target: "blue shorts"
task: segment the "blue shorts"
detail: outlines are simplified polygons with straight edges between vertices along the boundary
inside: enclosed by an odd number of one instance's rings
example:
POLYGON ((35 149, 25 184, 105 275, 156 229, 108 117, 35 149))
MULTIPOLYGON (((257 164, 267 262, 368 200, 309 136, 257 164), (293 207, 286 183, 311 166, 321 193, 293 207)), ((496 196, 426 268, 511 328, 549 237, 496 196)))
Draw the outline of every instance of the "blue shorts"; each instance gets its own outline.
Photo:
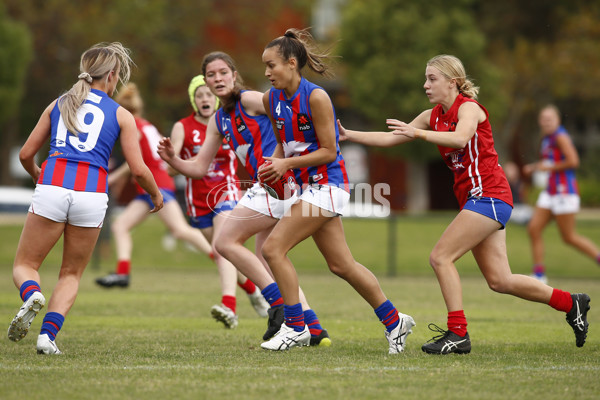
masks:
POLYGON ((238 202, 233 200, 229 200, 217 204, 213 210, 207 214, 195 217, 190 217, 190 224, 191 226, 199 229, 208 228, 213 226, 213 220, 215 216, 222 212, 227 211, 233 210, 237 203, 238 202))
POLYGON ((513 209, 510 205, 498 199, 487 197, 470 197, 467 201, 462 210, 469 210, 481 214, 498 222, 503 226, 499 229, 504 229, 506 224, 509 220, 513 209))
MULTIPOLYGON (((176 200, 175 196, 174 191, 165 189, 160 189, 159 187, 159 190, 163 196, 163 203, 166 204, 172 200, 176 200)), ((154 208, 154 205, 151 200, 151 196, 150 195, 146 193, 147 194, 139 194, 133 199, 136 200, 141 200, 147 203, 150 208, 154 208)))

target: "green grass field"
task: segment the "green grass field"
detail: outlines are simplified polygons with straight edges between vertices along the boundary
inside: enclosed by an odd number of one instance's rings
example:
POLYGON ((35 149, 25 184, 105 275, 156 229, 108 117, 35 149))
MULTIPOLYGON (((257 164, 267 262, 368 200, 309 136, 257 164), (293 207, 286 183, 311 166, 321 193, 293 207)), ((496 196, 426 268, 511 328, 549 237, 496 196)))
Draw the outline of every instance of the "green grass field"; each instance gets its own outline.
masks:
MULTIPOLYGON (((345 220, 346 236, 356 258, 374 271, 386 293, 400 310, 413 316, 417 322, 404 354, 388 357, 384 329, 368 306, 346 283, 327 272, 325 264, 311 241, 301 244, 290 256, 296 264, 303 288, 334 344, 329 348, 302 348, 283 353, 266 352, 259 347, 267 321, 256 316, 242 291, 238 290, 239 327, 228 331, 210 318, 210 307, 221 299, 216 268, 205 256, 198 255, 179 242, 177 252, 165 252, 160 243, 165 230, 155 218, 136 229, 132 284, 129 289, 105 290, 95 286, 93 279, 113 269, 115 261, 110 246, 104 249, 102 258, 84 273, 79 296, 56 341, 64 355, 53 357, 36 355, 35 342, 43 317, 36 318, 28 336, 18 344, 0 339, 0 399, 44 398, 71 399, 149 399, 200 398, 212 399, 313 398, 518 399, 596 399, 600 394, 600 345, 598 302, 600 298, 600 269, 593 262, 561 243, 554 225, 546 232, 550 284, 568 291, 584 291, 591 295, 590 330, 585 347, 577 348, 564 316, 547 306, 493 293, 487 287, 469 254, 458 264, 463 280, 464 302, 474 351, 468 355, 432 356, 423 354, 419 347, 433 335, 427 328, 429 321, 445 327, 445 307, 435 278, 427 263, 430 250, 454 214, 442 213, 419 217, 400 217, 397 222, 396 277, 387 277, 387 245, 388 225, 385 221, 345 220)), ((18 222, 0 226, 0 312, 7 327, 21 303, 11 278, 12 261, 22 225, 18 222)), ((524 226, 510 225, 507 233, 509 254, 514 273, 529 273, 530 263, 529 246, 524 226)), ((58 247, 41 268, 43 292, 48 296, 56 281, 61 253, 58 247)), ((579 220, 579 232, 598 241, 600 220, 579 220)))

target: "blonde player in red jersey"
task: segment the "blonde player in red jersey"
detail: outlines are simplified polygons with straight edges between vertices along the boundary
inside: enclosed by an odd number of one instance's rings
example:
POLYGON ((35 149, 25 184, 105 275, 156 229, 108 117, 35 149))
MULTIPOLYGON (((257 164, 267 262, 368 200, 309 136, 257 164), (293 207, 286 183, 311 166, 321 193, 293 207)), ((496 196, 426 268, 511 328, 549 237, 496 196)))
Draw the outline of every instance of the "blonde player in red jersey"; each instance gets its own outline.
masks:
MULTIPOLYGON (((222 299, 221 304, 214 305, 211 310, 212 317, 221 322, 228 328, 233 329, 238 325, 238 317, 236 313, 236 283, 246 292, 257 314, 262 317, 267 317, 268 305, 258 287, 238 271, 234 265, 216 251, 214 242, 227 218, 240 199, 240 190, 239 179, 236 174, 237 164, 236 154, 225 140, 219 148, 208 168, 207 174, 201 179, 186 178, 185 195, 187 213, 192 226, 199 229, 212 244, 216 263, 218 267, 221 281, 222 299)), ((206 139, 207 126, 210 118, 216 110, 219 101, 206 85, 203 75, 198 75, 191 80, 188 89, 189 98, 194 112, 174 124, 170 137, 174 152, 184 159, 190 159, 197 156, 206 139)), ((177 174, 177 171, 169 167, 170 174, 177 174)))
POLYGON ((531 301, 543 303, 567 314, 566 320, 573 329, 578 347, 584 346, 588 328, 587 315, 590 299, 587 294, 573 294, 550 287, 531 277, 511 273, 506 248, 506 233, 504 229, 512 210, 512 197, 506 177, 498 162, 487 110, 475 101, 479 90, 467 77, 463 64, 458 58, 450 55, 439 55, 428 61, 425 73, 425 93, 434 107, 424 111, 408 124, 395 119, 386 120, 391 132, 362 132, 343 129, 340 124, 340 137, 366 145, 391 146, 418 139, 436 144, 445 162, 454 174, 454 193, 462 209, 442 235, 430 255, 430 262, 438 279, 448 312, 447 331, 432 323, 429 328, 441 333, 422 346, 422 351, 431 354, 466 353, 471 352, 471 344, 467 329, 467 322, 463 309, 461 281, 454 263, 466 253, 471 251, 490 288, 496 292, 513 295, 531 301))
MULTIPOLYGON (((157 153, 157 146, 159 141, 163 137, 155 127, 142 117, 143 111, 143 101, 135 84, 130 83, 120 89, 114 100, 134 115, 139 137, 139 143, 144 162, 150 169, 155 180, 164 198, 164 207, 157 215, 175 238, 187 241, 200 251, 212 257, 211 246, 202 233, 190 226, 187 222, 181 208, 175 199, 173 178, 168 175, 166 163, 162 161, 157 153)), ((131 234, 132 229, 148 218, 150 206, 147 193, 137 184, 138 194, 117 217, 111 225, 117 254, 117 265, 115 273, 96 279, 97 284, 104 287, 128 287, 130 282, 131 258, 133 247, 133 242, 131 234)), ((129 167, 125 164, 109 174, 108 181, 109 186, 124 176, 129 176, 129 167)))

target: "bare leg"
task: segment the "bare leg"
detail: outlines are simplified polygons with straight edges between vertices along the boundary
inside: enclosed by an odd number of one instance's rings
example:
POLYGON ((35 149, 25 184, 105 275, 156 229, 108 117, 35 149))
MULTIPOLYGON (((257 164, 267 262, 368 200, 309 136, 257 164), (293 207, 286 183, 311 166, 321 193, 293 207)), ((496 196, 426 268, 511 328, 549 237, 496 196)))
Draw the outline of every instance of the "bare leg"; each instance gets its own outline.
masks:
POLYGON ((542 235, 544 230, 547 225, 553 218, 551 211, 547 209, 536 207, 532 217, 528 225, 528 231, 531 243, 533 262, 537 265, 543 265, 544 261, 544 244, 542 235))
POLYGON ((161 220, 167 227, 173 236, 177 239, 185 240, 187 242, 191 244, 198 250, 208 255, 212 252, 212 248, 209 242, 200 231, 188 224, 180 207, 176 201, 169 201, 164 206, 157 214, 161 220))
POLYGON ((455 218, 446 229, 430 254, 430 263, 437 277, 448 312, 463 310, 462 293, 462 288, 459 275, 454 263, 467 252, 472 249, 485 238, 500 228, 499 223, 480 214, 467 210, 462 210, 455 218))
POLYGON ((361 264, 355 261, 346 242, 342 221, 340 217, 335 217, 326 222, 318 231, 313 234, 313 238, 319 249, 325 258, 331 271, 345 280, 375 309, 387 300, 387 299, 381 288, 377 279, 372 272, 361 264))
POLYGON ((491 289, 499 293, 510 294, 526 300, 548 304, 552 295, 553 289, 536 279, 528 276, 512 273, 508 261, 506 245, 506 230, 498 230, 490 235, 474 248, 472 252, 478 265, 491 289))
POLYGON ((149 215, 149 207, 144 201, 138 200, 132 200, 127 206, 122 213, 118 215, 111 225, 111 229, 114 237, 114 241, 118 260, 130 260, 133 247, 133 243, 131 235, 131 230, 146 219, 149 215))
POLYGON ((580 235, 576 232, 576 221, 575 214, 560 214, 555 216, 556 221, 563 241, 567 244, 571 246, 595 260, 600 253, 600 251, 596 245, 588 238, 580 235))
MULTIPOLYGON (((264 266, 267 271, 272 278, 274 283, 274 277, 271 270, 266 261, 262 255, 262 247, 265 241, 273 229, 271 228, 255 235, 255 250, 256 256, 260 259, 264 266)), ((301 287, 299 294, 300 298, 300 302, 304 311, 311 309, 306 297, 301 287)))
POLYGON ((318 210, 312 217, 305 217, 303 210, 303 204, 309 204, 301 201, 293 205, 290 210, 289 215, 284 216, 275 227, 264 244, 262 250, 262 254, 270 267, 278 285, 285 304, 292 305, 299 303, 299 287, 297 275, 293 265, 287 256, 287 254, 292 248, 315 232, 332 217, 322 215, 318 210))
POLYGON ((258 233, 270 229, 277 223, 276 219, 260 214, 255 211, 238 204, 230 214, 216 237, 215 246, 217 251, 226 258, 243 274, 254 282, 261 290, 275 281, 256 255, 243 245, 249 238, 258 233))
POLYGON ((48 309, 49 312, 56 312, 66 316, 75 301, 78 291, 80 279, 86 267, 90 260, 101 229, 99 228, 91 228, 79 227, 67 224, 64 231, 64 243, 62 263, 58 281, 49 302, 48 309))
POLYGON ((63 233, 65 227, 65 223, 60 223, 28 212, 25 222, 16 253, 15 259, 13 265, 13 282, 18 289, 26 280, 32 280, 40 283, 40 276, 38 271, 43 261, 63 233))

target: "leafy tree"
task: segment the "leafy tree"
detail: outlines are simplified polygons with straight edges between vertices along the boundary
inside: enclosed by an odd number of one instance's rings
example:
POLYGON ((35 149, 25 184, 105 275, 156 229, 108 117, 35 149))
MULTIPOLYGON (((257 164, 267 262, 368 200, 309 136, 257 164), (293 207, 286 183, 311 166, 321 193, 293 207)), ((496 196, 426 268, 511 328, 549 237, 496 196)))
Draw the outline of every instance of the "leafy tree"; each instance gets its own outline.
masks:
POLYGON ((12 17, 27 24, 33 33, 35 54, 26 94, 28 106, 20 115, 24 134, 32 127, 45 106, 75 82, 81 53, 97 42, 119 41, 132 50, 132 57, 137 65, 131 79, 138 84, 146 105, 146 115, 164 134, 168 134, 173 122, 191 112, 186 92, 189 80, 200 72, 202 58, 208 51, 221 50, 228 52, 234 57, 245 80, 252 85, 265 82, 261 56, 265 44, 289 27, 304 27, 313 0, 295 0, 286 2, 264 0, 259 7, 255 1, 243 0, 218 1, 160 0, 129 1, 111 0, 76 2, 65 0, 5 0, 12 17))
MULTIPOLYGON (((480 94, 482 101, 494 117, 501 116, 503 97, 496 89, 500 72, 485 58, 486 40, 474 17, 473 0, 459 0, 450 3, 442 0, 431 0, 427 2, 416 2, 408 0, 383 0, 375 2, 364 0, 353 0, 348 2, 342 19, 341 32, 342 40, 340 52, 348 68, 348 80, 351 84, 349 89, 356 107, 373 122, 377 129, 385 129, 385 119, 392 117, 409 122, 423 110, 431 107, 423 91, 425 64, 432 57, 438 54, 453 54, 460 58, 464 64, 468 74, 476 84, 482 87, 480 94)), ((425 160, 437 156, 435 147, 418 141, 408 146, 398 146, 392 150, 409 158, 425 160)))
POLYGON ((600 3, 596 1, 574 0, 557 0, 550 2, 543 0, 532 0, 525 2, 517 0, 508 0, 500 2, 479 2, 476 11, 480 25, 489 39, 488 54, 491 60, 502 68, 505 88, 511 101, 507 105, 506 117, 502 126, 503 137, 509 140, 512 158, 521 163, 530 161, 537 156, 539 141, 537 122, 537 112, 544 104, 552 102, 557 104, 565 117, 564 121, 574 138, 576 144, 580 150, 584 150, 597 134, 599 124, 596 111, 600 106, 600 94, 596 89, 600 84, 600 24, 600 3))
POLYGON ((24 92, 24 85, 28 70, 28 66, 32 56, 32 49, 31 36, 25 24, 10 20, 7 16, 3 3, 0 7, 0 105, 0 129, 2 133, 0 137, 0 182, 10 182, 9 169, 9 152, 17 143, 16 115, 24 92))

